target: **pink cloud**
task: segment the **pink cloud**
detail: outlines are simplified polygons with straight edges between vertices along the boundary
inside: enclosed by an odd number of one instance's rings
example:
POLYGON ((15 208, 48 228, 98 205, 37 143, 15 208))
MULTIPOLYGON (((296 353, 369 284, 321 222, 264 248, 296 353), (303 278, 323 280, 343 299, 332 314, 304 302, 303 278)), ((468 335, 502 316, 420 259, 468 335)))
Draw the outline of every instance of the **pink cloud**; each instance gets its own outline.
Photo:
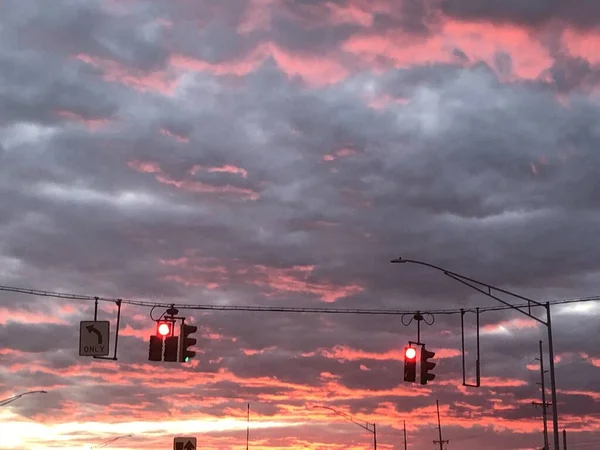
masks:
POLYGON ((230 165, 226 165, 218 167, 207 167, 196 165, 190 170, 190 174, 194 175, 201 171, 214 172, 218 173, 220 172, 225 173, 236 174, 240 175, 244 178, 248 178, 248 172, 244 169, 236 166, 230 165))
POLYGON ((166 175, 161 174, 156 176, 156 180, 163 184, 169 185, 185 191, 196 193, 230 194, 231 194, 242 199, 251 200, 257 200, 261 197, 258 193, 249 189, 241 188, 230 185, 216 186, 200 182, 184 180, 175 180, 166 175))
POLYGON ((130 161, 128 164, 129 167, 137 171, 145 173, 160 173, 161 169, 158 163, 150 161, 139 161, 130 161))
POLYGON ((198 181, 186 180, 175 180, 163 172, 159 164, 152 161, 136 161, 128 162, 129 167, 137 171, 144 173, 150 173, 155 174, 155 179, 160 183, 171 186, 185 191, 197 193, 209 193, 223 195, 229 195, 247 200, 256 200, 261 197, 259 193, 250 189, 234 186, 229 184, 220 186, 203 183, 198 181))
POLYGON ((210 63, 206 61, 181 54, 173 53, 170 57, 169 62, 170 66, 179 71, 204 72, 212 73, 216 75, 230 75, 243 76, 255 70, 258 66, 268 55, 267 48, 263 46, 259 46, 248 54, 238 59, 216 64, 210 63))
MULTIPOLYGON (((330 350, 320 350, 319 353, 328 358, 336 359, 346 361, 352 361, 365 359, 378 360, 404 360, 404 353, 403 349, 393 350, 381 353, 368 352, 351 348, 344 346, 336 346, 330 350)), ((460 356, 460 350, 456 349, 435 349, 435 359, 442 359, 460 356)))
POLYGON ((281 48, 274 44, 270 44, 270 53, 275 59, 282 70, 289 76, 298 76, 311 86, 319 86, 337 83, 347 77, 350 73, 343 65, 332 58, 307 54, 291 53, 281 48))
POLYGON ((175 140, 180 143, 188 143, 189 141, 189 137, 175 133, 165 128, 160 128, 160 133, 164 135, 172 138, 175 140))
POLYGON ((186 71, 210 72, 219 75, 227 74, 240 76, 248 74, 257 68, 259 64, 266 60, 270 55, 274 58, 281 70, 291 77, 297 76, 311 86, 320 86, 335 83, 347 77, 349 73, 340 63, 333 59, 309 54, 293 54, 270 42, 263 42, 247 55, 241 58, 223 63, 214 64, 187 56, 175 54, 171 56, 170 63, 175 69, 186 71))
POLYGON ((250 0, 250 5, 246 8, 244 16, 237 27, 237 32, 243 35, 249 34, 253 32, 259 31, 263 32, 271 30, 271 24, 272 12, 279 2, 278 0, 250 0))
POLYGON ((356 284, 340 285, 331 284, 323 282, 308 281, 308 279, 314 269, 314 266, 295 266, 289 269, 283 269, 257 265, 252 268, 253 273, 258 276, 251 282, 258 286, 266 286, 277 291, 284 292, 301 292, 314 294, 320 297, 323 302, 334 302, 340 298, 356 294, 364 289, 356 284))
POLYGON ((537 328, 539 324, 535 320, 526 318, 516 318, 511 320, 503 321, 493 324, 489 324, 482 326, 482 330, 486 332, 494 332, 501 331, 507 329, 533 329, 537 328))
POLYGON ((365 27, 370 27, 374 22, 373 13, 368 8, 364 8, 365 4, 361 5, 353 2, 348 3, 344 5, 345 4, 328 3, 325 5, 329 11, 329 23, 333 25, 356 24, 365 27))
POLYGON ((349 148, 343 148, 338 150, 337 150, 332 154, 328 154, 324 155, 323 160, 326 161, 333 161, 339 158, 342 158, 355 155, 358 154, 353 150, 349 148))
POLYGON ((581 353, 580 355, 582 359, 586 360, 588 362, 595 367, 600 367, 600 358, 591 356, 585 353, 581 353))
POLYGON ((586 30, 584 31, 573 28, 567 28, 563 31, 562 38, 571 56, 580 57, 587 60, 592 64, 596 64, 600 63, 600 53, 597 51, 600 40, 600 32, 596 30, 586 30))
POLYGON ((517 26, 462 22, 446 19, 441 25, 439 33, 426 39, 417 39, 398 31, 391 32, 386 35, 365 34, 352 36, 343 45, 343 50, 357 55, 370 67, 385 68, 378 61, 383 55, 396 67, 405 67, 416 64, 424 64, 432 62, 455 62, 452 52, 456 47, 465 52, 471 61, 484 61, 494 68, 494 57, 498 51, 504 51, 512 57, 512 68, 516 77, 524 79, 535 79, 552 65, 552 60, 546 48, 526 30, 517 26))
POLYGON ((41 324, 69 325, 69 322, 54 315, 49 315, 37 312, 16 309, 14 308, 0 307, 0 324, 5 325, 9 323, 32 324, 30 325, 41 324))
POLYGON ((148 73, 134 70, 114 61, 100 58, 84 54, 77 54, 74 58, 100 69, 103 73, 102 78, 107 82, 123 84, 141 92, 158 92, 164 95, 172 95, 177 87, 178 81, 175 76, 164 71, 159 71, 148 73))
MULTIPOLYGON (((322 281, 318 282, 309 280, 315 266, 296 266, 289 268, 277 268, 261 265, 227 268, 223 266, 214 266, 213 262, 200 258, 193 259, 188 257, 160 261, 163 265, 181 269, 178 273, 168 274, 165 278, 182 284, 202 286, 213 289, 234 281, 239 280, 273 291, 281 293, 291 292, 312 294, 320 297, 323 302, 334 302, 340 298, 361 292, 364 288, 354 283, 342 285, 322 281)), ((268 291, 265 295, 273 295, 268 291)))
POLYGON ((55 114, 62 118, 72 121, 80 123, 86 126, 89 130, 93 132, 106 126, 111 122, 109 119, 101 118, 103 119, 87 119, 77 114, 70 111, 64 110, 55 111, 55 114))

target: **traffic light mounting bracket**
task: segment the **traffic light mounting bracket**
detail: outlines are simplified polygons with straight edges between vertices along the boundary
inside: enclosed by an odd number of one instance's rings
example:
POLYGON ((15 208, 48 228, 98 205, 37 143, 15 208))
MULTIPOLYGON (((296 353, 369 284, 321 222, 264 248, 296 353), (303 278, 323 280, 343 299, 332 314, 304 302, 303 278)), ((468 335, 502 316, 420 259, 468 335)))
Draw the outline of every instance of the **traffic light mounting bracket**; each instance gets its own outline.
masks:
POLYGON ((435 318, 433 314, 426 312, 424 316, 420 311, 415 312, 417 313, 403 314, 401 317, 401 321, 404 326, 409 326, 413 320, 417 322, 417 341, 415 344, 421 345, 420 339, 421 335, 421 321, 424 321, 426 324, 431 326, 435 322, 435 318), (425 319, 425 316, 429 316, 430 320, 425 319), (409 316, 408 320, 404 319, 409 316))
MULTIPOLYGON (((122 299, 118 299, 114 302, 117 306, 116 328, 115 333, 115 340, 113 356, 93 356, 94 359, 100 359, 116 361, 118 360, 117 355, 119 336, 121 313, 122 299)), ((98 306, 100 298, 95 296, 94 315, 94 321, 98 321, 98 306)))
POLYGON ((468 387, 480 387, 481 385, 480 349, 480 319, 479 321, 480 311, 477 307, 475 312, 476 316, 476 349, 475 372, 475 384, 466 383, 465 337, 464 315, 468 312, 474 312, 471 310, 467 310, 461 309, 461 345, 462 367, 462 385, 468 387))

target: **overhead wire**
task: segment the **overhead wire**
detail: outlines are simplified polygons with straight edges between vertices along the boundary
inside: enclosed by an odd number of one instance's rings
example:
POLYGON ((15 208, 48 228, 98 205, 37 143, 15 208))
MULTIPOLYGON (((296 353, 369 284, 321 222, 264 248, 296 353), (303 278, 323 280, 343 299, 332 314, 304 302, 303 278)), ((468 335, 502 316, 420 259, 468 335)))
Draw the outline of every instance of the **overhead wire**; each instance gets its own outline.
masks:
MULTIPOLYGON (((181 310, 229 311, 297 313, 342 314, 375 315, 403 315, 420 313, 425 314, 447 315, 460 314, 467 311, 475 311, 474 307, 464 308, 420 310, 377 309, 311 307, 281 306, 239 305, 191 304, 168 302, 157 302, 145 300, 137 300, 68 293, 8 286, 0 286, 0 291, 10 292, 41 297, 48 297, 78 301, 122 303, 134 306, 151 308, 162 307, 174 307, 181 310)), ((515 309, 536 308, 541 306, 534 304, 522 303, 510 306, 504 305, 478 307, 479 312, 501 311, 515 309)), ((551 305, 560 305, 600 301, 600 296, 559 299, 547 302, 551 305)))

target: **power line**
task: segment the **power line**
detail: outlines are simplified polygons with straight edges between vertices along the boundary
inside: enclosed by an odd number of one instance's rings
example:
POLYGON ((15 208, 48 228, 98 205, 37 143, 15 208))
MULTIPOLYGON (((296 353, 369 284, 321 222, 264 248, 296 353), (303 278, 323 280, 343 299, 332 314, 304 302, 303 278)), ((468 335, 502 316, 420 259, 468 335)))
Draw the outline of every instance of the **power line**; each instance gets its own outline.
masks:
MULTIPOLYGON (((0 286, 0 291, 10 292, 29 295, 80 301, 95 301, 127 304, 142 307, 175 307, 181 310, 230 311, 257 312, 304 313, 335 314, 382 315, 410 315, 418 312, 423 313, 442 315, 460 314, 464 311, 474 310, 474 308, 467 308, 441 309, 425 311, 389 309, 332 308, 316 307, 253 306, 249 305, 210 305, 184 304, 133 300, 86 295, 6 286, 0 286)), ((591 296, 566 299, 559 299, 548 302, 552 305, 559 305, 600 301, 600 296, 591 296)), ((523 308, 535 308, 540 306, 525 303, 512 306, 489 306, 479 307, 479 312, 499 311, 523 308)))

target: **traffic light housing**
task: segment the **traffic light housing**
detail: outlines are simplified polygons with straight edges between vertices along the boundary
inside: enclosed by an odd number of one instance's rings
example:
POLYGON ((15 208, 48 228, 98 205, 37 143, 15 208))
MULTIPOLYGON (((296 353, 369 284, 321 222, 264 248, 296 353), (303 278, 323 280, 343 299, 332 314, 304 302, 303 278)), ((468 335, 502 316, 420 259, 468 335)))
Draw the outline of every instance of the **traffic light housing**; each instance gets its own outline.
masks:
POLYGON ((416 382, 416 374, 417 352, 417 348, 410 346, 404 347, 404 381, 409 382, 416 382))
POLYGON ((164 361, 169 362, 178 362, 178 358, 179 336, 170 336, 165 338, 164 343, 164 361))
POLYGON ((149 355, 148 359, 151 361, 162 361, 163 345, 163 336, 152 335, 150 338, 149 349, 149 355))
POLYGON ((427 361, 435 356, 435 352, 431 352, 425 349, 424 345, 421 350, 421 365, 420 363, 421 372, 420 383, 423 385, 427 384, 427 382, 435 379, 436 375, 429 372, 434 369, 437 363, 427 361))
POLYGON ((184 323, 181 327, 181 349, 179 357, 179 362, 187 362, 196 356, 196 352, 188 349, 197 343, 197 339, 189 337, 189 336, 197 331, 199 327, 192 325, 187 325, 184 323))

